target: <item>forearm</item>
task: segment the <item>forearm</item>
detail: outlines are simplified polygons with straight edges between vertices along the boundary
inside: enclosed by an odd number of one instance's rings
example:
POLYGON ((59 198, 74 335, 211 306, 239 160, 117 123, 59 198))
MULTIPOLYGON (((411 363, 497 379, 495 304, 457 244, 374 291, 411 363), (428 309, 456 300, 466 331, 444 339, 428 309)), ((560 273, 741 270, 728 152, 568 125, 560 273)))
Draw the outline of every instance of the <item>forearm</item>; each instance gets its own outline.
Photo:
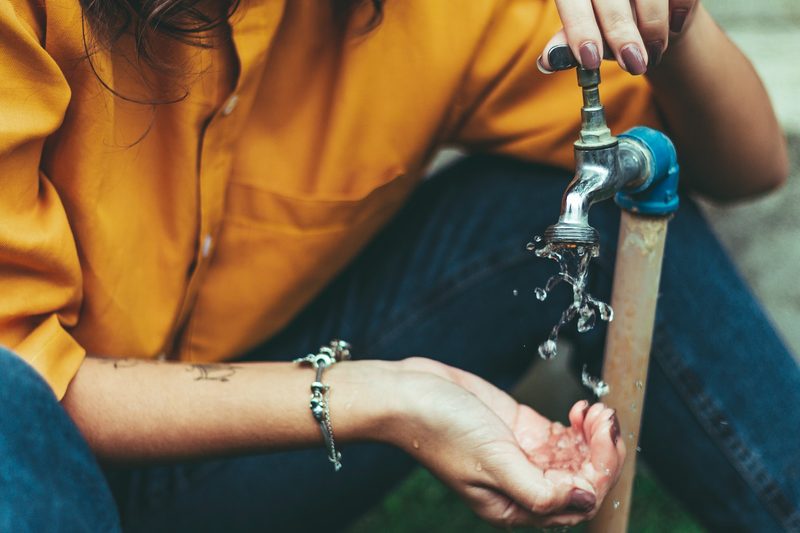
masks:
MULTIPOLYGON (((315 377, 312 369, 288 363, 241 363, 204 365, 91 358, 86 359, 70 386, 62 403, 97 455, 107 460, 141 460, 205 456, 248 451, 264 451, 318 445, 322 442, 320 430, 309 409, 309 386, 315 377)), ((391 415, 391 406, 384 403, 384 391, 392 375, 387 363, 372 361, 340 363, 326 370, 322 380, 331 385, 330 403, 336 439, 341 442, 364 439, 381 433, 381 427, 391 415)))
POLYGON ((765 191, 781 184, 788 174, 788 159, 785 140, 764 87, 747 59, 719 28, 704 8, 700 6, 691 25, 679 41, 671 45, 660 66, 649 70, 647 75, 654 89, 655 98, 679 151, 683 179, 693 188, 717 201, 733 199, 765 191))

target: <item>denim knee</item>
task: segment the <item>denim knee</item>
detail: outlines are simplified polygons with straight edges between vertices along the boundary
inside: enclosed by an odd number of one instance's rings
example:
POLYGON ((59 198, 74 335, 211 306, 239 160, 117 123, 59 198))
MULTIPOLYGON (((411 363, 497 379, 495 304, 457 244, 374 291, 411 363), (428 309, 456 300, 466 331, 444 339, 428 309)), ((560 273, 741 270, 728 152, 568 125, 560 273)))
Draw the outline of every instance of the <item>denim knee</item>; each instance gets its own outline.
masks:
POLYGON ((19 357, 0 347, 0 389, 4 397, 0 415, 0 531, 30 532, 43 531, 119 531, 118 516, 107 485, 88 445, 48 385, 35 370, 19 357))

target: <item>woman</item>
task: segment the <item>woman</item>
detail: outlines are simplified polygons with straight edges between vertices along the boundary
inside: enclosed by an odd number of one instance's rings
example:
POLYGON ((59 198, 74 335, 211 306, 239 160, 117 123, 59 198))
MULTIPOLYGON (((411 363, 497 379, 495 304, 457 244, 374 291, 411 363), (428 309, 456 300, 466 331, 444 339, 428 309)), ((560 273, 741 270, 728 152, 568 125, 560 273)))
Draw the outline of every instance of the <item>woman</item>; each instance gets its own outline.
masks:
MULTIPOLYGON (((611 409, 579 401, 569 413, 571 429, 553 424, 480 377, 508 386, 531 359, 530 350, 558 314, 557 302, 543 311, 529 296, 546 272, 522 250, 528 237, 554 220, 565 173, 548 167, 488 156, 469 159, 420 185, 425 166, 438 147, 447 143, 569 169, 579 107, 573 76, 540 75, 569 65, 574 57, 591 69, 608 53, 620 64, 604 67, 603 97, 614 131, 663 119, 680 149, 686 185, 719 200, 770 190, 787 175, 786 149, 765 92, 751 67, 695 1, 579 2, 532 0, 484 2, 297 2, 250 0, 239 6, 213 3, 16 0, 2 8, 2 177, 2 341, 39 373, 61 401, 62 411, 39 377, 15 356, 3 353, 3 389, 12 393, 0 425, 7 490, 0 499, 0 523, 14 530, 109 530, 118 526, 109 485, 127 530, 292 530, 341 528, 419 461, 460 494, 479 515, 494 524, 551 526, 576 523, 593 516, 620 469, 626 449, 611 409), (334 364, 321 375, 329 391, 329 412, 316 421, 307 404, 313 369, 290 361, 337 336, 353 342, 355 361, 334 364), (341 473, 326 462, 343 449, 341 473), (91 455, 103 461, 108 487, 91 455)), ((798 398, 799 371, 690 205, 673 223, 645 430, 643 452, 711 527, 796 527, 798 483, 791 484, 784 441, 768 437, 779 408, 757 400, 740 406, 725 388, 727 367, 742 374, 752 345, 767 363, 749 372, 740 391, 768 384, 790 405, 798 398), (721 318, 715 327, 734 333, 721 340, 701 328, 710 298, 747 320, 747 333, 721 318), (720 286, 699 287, 688 275, 696 249, 719 271, 720 286), (706 426, 719 408, 730 417, 719 436, 706 426), (699 463, 709 475, 687 480, 699 463)), ((606 205, 594 215, 609 249, 613 247, 614 211, 606 205)), ((581 339, 585 358, 597 357, 600 334, 581 339)), ((595 290, 609 292, 608 266, 601 265, 595 290)))

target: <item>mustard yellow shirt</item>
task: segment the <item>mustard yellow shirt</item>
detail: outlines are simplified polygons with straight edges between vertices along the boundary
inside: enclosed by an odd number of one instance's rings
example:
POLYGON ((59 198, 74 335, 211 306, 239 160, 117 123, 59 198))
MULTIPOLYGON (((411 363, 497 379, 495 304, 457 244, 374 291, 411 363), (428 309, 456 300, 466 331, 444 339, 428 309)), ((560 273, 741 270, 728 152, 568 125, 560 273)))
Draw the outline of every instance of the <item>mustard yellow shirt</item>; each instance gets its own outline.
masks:
MULTIPOLYGON (((183 69, 183 75, 137 69, 130 39, 123 39, 113 51, 93 50, 92 65, 86 60, 78 0, 9 0, 0 6, 0 342, 20 354, 45 377, 60 398, 87 352, 116 356, 214 361, 238 355, 278 331, 332 279, 396 212, 419 182, 432 155, 443 144, 474 151, 492 151, 566 167, 572 166, 572 143, 577 134, 580 100, 573 73, 542 76, 535 67, 536 56, 560 24, 552 0, 389 0, 382 23, 365 36, 355 31, 341 39, 324 0, 245 0, 228 27, 214 35, 214 49, 190 48, 165 39, 156 44, 161 53, 183 69), (153 106, 129 101, 176 97, 188 95, 176 103, 153 106), (98 76, 120 96, 102 86, 98 76)), ((603 96, 614 131, 655 120, 646 83, 610 65, 604 68, 603 96)), ((351 21, 358 27, 371 15, 367 5, 351 21)))

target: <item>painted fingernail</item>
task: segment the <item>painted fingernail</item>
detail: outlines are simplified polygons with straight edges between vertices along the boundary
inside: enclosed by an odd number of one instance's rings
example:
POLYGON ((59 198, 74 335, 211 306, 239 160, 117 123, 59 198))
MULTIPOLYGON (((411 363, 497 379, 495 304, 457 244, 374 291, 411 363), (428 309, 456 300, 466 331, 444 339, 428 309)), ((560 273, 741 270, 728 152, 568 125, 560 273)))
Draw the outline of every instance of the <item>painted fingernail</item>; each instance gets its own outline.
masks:
POLYGON ((575 488, 570 491, 569 498, 569 503, 567 509, 570 510, 584 513, 592 510, 596 503, 596 497, 591 493, 581 489, 575 488))
POLYGON ((646 46, 649 58, 648 59, 648 68, 655 67, 660 64, 663 52, 663 47, 664 43, 661 39, 656 41, 652 41, 646 44, 646 46))
POLYGON ((612 442, 616 445, 618 441, 620 434, 620 428, 618 419, 615 413, 608 419, 612 421, 612 425, 610 429, 610 435, 612 442))
POLYGON ((540 55, 537 59, 537 68, 540 72, 544 74, 549 75, 554 73, 554 71, 548 69, 543 65, 542 60, 542 56, 540 55))
POLYGON ((599 50, 596 44, 592 42, 585 42, 579 46, 580 60, 582 67, 586 69, 596 69, 600 67, 601 61, 599 50))
POLYGON ((547 53, 550 66, 552 70, 563 70, 577 66, 575 58, 568 45, 558 45, 551 48, 547 53))
POLYGON ((689 10, 686 8, 677 8, 672 10, 670 20, 670 31, 674 33, 680 33, 682 30, 688 16, 689 10))
POLYGON ((621 49, 620 52, 621 57, 627 71, 634 75, 640 75, 644 73, 647 68, 640 50, 635 44, 628 44, 621 49))

